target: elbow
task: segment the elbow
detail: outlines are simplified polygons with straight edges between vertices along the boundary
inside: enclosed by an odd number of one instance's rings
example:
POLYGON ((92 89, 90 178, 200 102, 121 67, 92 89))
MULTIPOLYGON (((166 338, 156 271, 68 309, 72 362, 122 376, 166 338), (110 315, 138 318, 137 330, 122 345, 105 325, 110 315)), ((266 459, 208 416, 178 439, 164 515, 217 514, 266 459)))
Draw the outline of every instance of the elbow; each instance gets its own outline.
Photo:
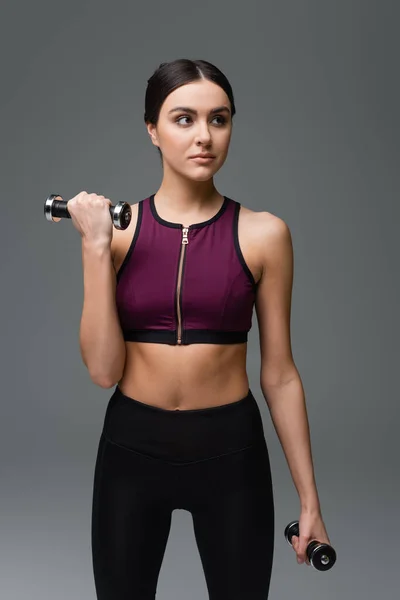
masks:
POLYGON ((111 380, 98 379, 98 378, 91 377, 92 382, 96 385, 104 389, 109 389, 115 385, 111 380))
POLYGON ((103 364, 103 368, 98 365, 90 364, 88 360, 84 356, 82 352, 83 361, 89 374, 91 380, 95 385, 105 389, 109 389, 113 387, 122 379, 125 368, 126 353, 124 352, 122 356, 112 364, 107 360, 108 370, 103 364))
POLYGON ((123 374, 123 370, 119 370, 117 374, 107 374, 103 371, 100 373, 94 373, 89 371, 92 382, 96 385, 104 389, 109 389, 116 386, 122 378, 123 374))
POLYGON ((94 384, 104 389, 109 389, 115 386, 120 380, 120 378, 111 378, 107 379, 103 377, 97 377, 91 376, 91 379, 94 384))
POLYGON ((262 389, 278 388, 284 386, 292 381, 296 378, 299 378, 299 374, 295 364, 292 362, 286 366, 279 365, 279 368, 272 369, 269 367, 262 367, 260 374, 260 384, 262 389))

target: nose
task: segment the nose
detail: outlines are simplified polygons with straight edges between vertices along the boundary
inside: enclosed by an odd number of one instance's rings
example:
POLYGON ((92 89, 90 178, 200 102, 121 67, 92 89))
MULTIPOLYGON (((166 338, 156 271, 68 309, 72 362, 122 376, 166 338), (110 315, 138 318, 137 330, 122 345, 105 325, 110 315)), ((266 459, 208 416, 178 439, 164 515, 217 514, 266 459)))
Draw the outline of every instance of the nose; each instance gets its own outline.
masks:
POLYGON ((196 144, 201 144, 206 145, 210 143, 211 141, 211 135, 208 123, 199 122, 196 134, 196 144))

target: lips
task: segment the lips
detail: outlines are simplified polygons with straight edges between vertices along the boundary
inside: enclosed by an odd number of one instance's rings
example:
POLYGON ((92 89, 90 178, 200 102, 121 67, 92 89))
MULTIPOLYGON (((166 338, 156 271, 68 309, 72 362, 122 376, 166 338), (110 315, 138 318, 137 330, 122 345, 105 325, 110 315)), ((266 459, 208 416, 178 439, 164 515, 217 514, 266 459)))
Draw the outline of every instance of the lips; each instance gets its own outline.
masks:
POLYGON ((212 162, 215 158, 215 156, 211 155, 196 155, 198 156, 194 156, 190 157, 191 160, 198 163, 199 164, 208 164, 212 162))
POLYGON ((192 158, 215 158, 215 156, 209 153, 205 153, 203 154, 199 154, 189 157, 192 158))

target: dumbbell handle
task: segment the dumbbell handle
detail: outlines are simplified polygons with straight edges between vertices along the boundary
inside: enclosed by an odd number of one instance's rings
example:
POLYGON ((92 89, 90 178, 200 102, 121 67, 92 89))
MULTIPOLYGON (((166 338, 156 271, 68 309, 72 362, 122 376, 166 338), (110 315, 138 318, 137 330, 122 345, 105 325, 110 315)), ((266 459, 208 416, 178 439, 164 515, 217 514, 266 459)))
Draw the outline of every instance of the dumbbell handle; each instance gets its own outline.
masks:
MULTIPOLYGON (((336 553, 334 549, 331 545, 314 540, 311 540, 307 546, 306 553, 311 565, 317 570, 322 571, 326 571, 333 567, 336 561, 336 553)), ((287 539, 288 544, 292 546, 291 540, 293 535, 299 537, 299 521, 293 521, 286 526, 284 534, 286 541, 287 539)))
MULTIPOLYGON (((47 220, 52 221, 63 218, 72 218, 68 210, 68 201, 63 200, 59 194, 50 194, 45 202, 44 209, 44 213, 47 220)), ((124 202, 118 202, 115 206, 111 205, 109 209, 113 224, 118 229, 126 229, 129 225, 132 216, 131 212, 131 208, 129 204, 124 202)))

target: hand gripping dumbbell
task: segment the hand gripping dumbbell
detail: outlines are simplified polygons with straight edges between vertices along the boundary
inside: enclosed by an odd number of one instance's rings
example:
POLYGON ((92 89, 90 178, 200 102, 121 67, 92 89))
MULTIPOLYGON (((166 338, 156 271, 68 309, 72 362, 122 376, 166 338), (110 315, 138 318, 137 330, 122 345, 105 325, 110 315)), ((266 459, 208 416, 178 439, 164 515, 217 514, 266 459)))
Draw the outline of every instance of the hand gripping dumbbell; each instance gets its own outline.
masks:
MULTIPOLYGON (((63 200, 59 194, 50 194, 45 202, 44 209, 44 214, 47 220, 56 222, 62 218, 71 218, 67 208, 68 201, 63 200)), ((128 203, 120 201, 114 206, 112 205, 109 207, 112 220, 115 228, 124 230, 128 227, 132 216, 131 207, 128 203)))
MULTIPOLYGON (((316 570, 323 571, 329 570, 336 563, 336 553, 333 547, 328 544, 313 540, 308 543, 306 551, 307 557, 310 563, 316 570)), ((286 526, 284 533, 286 541, 292 546, 291 540, 293 535, 299 537, 299 521, 293 521, 286 526)))

